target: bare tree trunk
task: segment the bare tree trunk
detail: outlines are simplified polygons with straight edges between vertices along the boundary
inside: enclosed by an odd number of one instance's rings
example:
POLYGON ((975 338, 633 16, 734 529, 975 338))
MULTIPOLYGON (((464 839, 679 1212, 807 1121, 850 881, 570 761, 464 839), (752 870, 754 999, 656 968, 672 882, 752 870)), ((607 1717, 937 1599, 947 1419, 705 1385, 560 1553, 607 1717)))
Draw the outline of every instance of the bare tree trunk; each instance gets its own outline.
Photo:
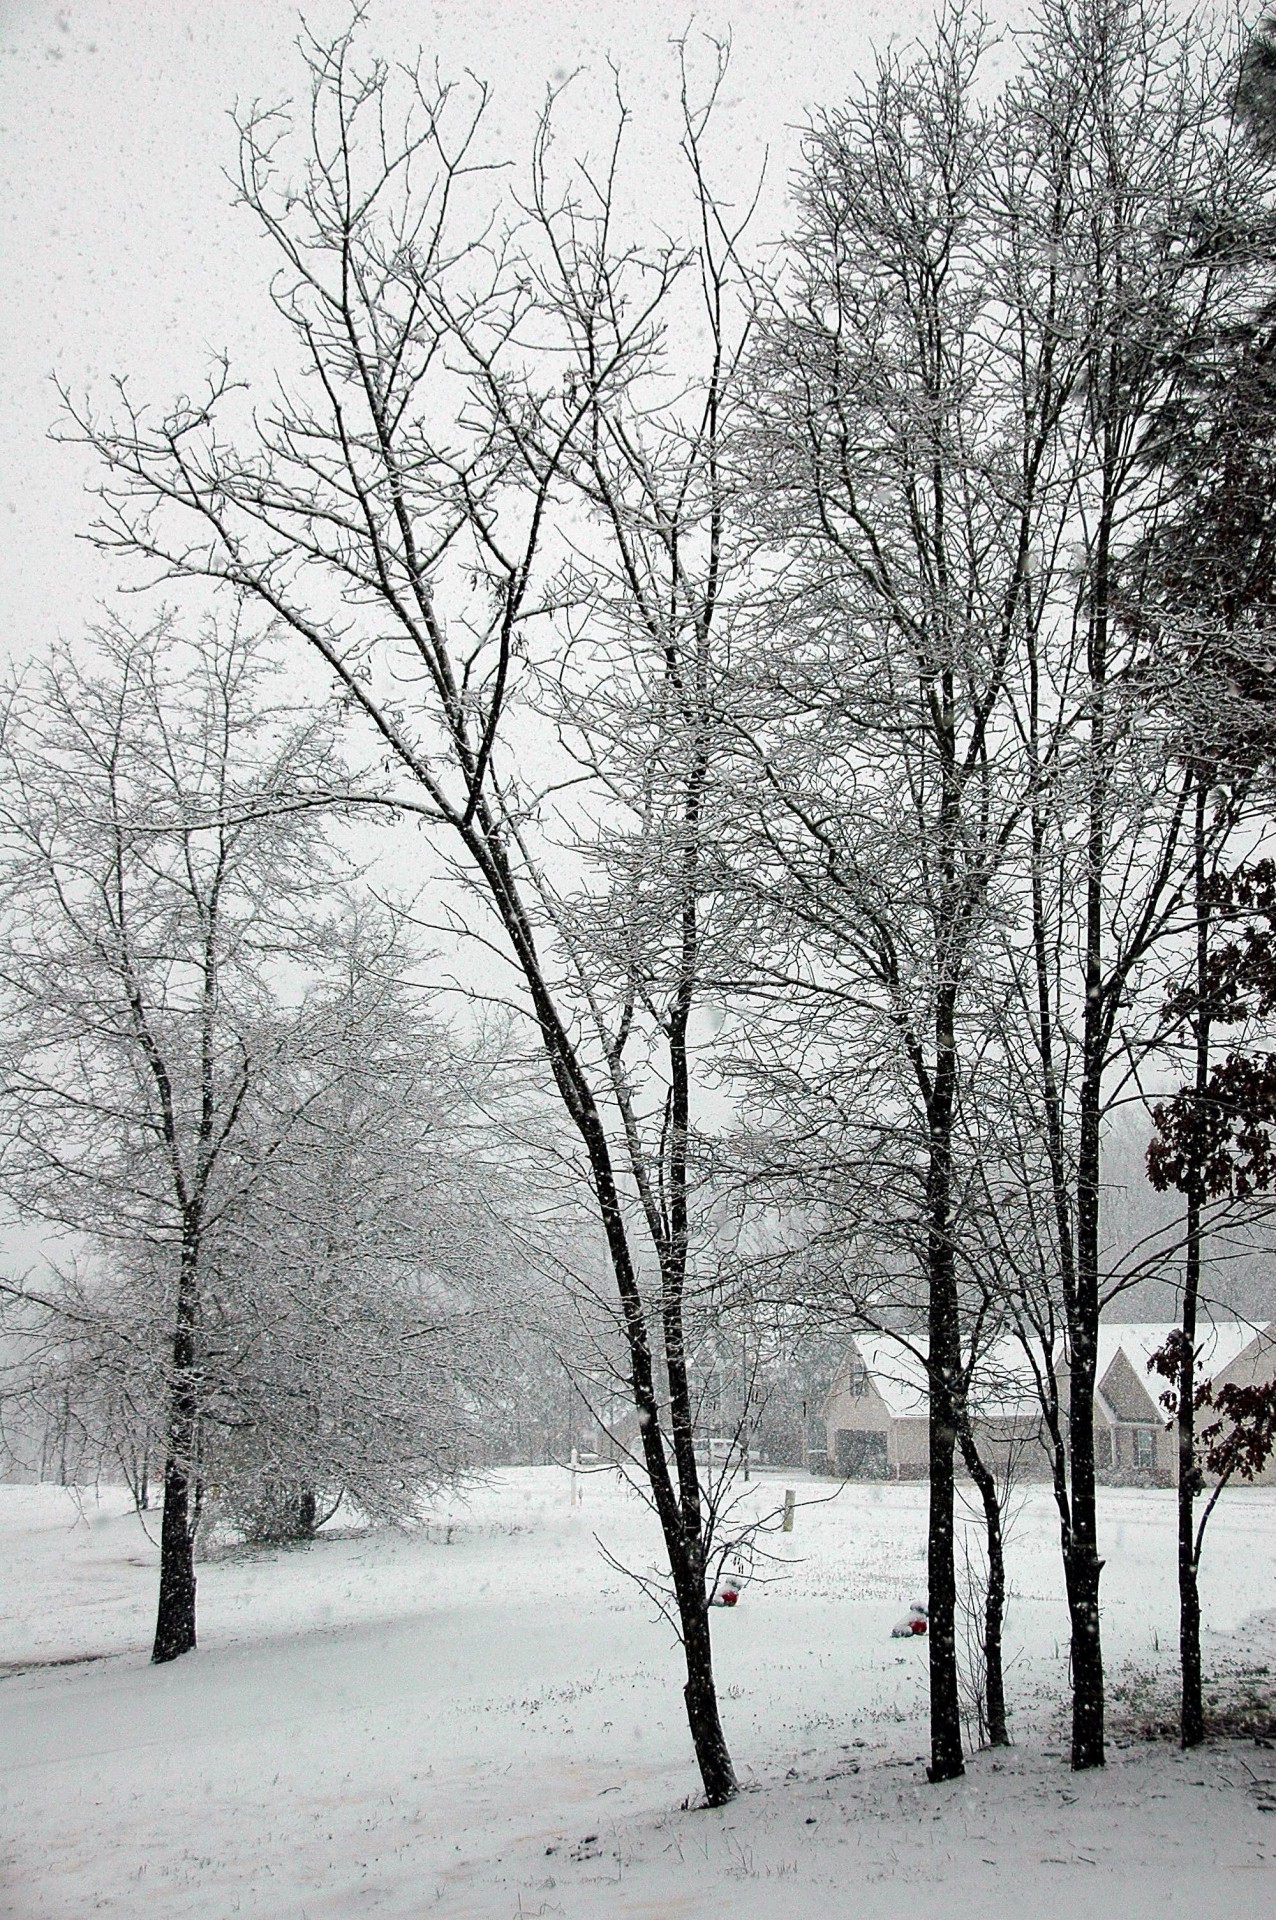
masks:
MULTIPOLYGON (((1055 1064, 1045 889, 1045 821, 1039 741, 1039 666, 1034 638, 1030 654, 1033 779, 1031 891, 1038 1050, 1061 1289, 1071 1352, 1067 1424, 1064 1428, 1057 1378, 1051 1356, 1043 1352, 1043 1414, 1047 1426, 1070 1620, 1073 1699, 1072 1765, 1091 1765, 1097 1719, 1099 1757, 1102 1761, 1103 1685, 1098 1618, 1098 1568, 1094 1566, 1093 1386, 1096 1350, 1090 1343, 1087 1384, 1077 1388, 1086 1368, 1084 1341, 1079 1359, 1077 1341, 1079 1274, 1088 1245, 1092 1254, 1090 1275, 1097 1332, 1097 1279, 1098 1075, 1087 1081, 1082 1094, 1082 1147, 1078 1176, 1077 1230, 1074 1236, 1065 1147, 1062 1094, 1055 1064), (1078 1458, 1082 1464, 1080 1546, 1074 1477, 1078 1458), (1082 1397, 1088 1408, 1087 1433, 1079 1436, 1074 1414, 1082 1397), (1085 1091, 1093 1092, 1090 1133, 1086 1135, 1085 1091), (1082 1196, 1088 1191, 1094 1198, 1088 1215, 1082 1196), (1084 1220, 1090 1219, 1090 1240, 1086 1242, 1084 1220)), ((1087 903, 1087 958, 1084 1060, 1088 1067, 1097 1054, 1101 986, 1100 971, 1101 884, 1093 860, 1102 860, 1103 822, 1100 802, 1097 821, 1092 810, 1090 887, 1087 903)))
POLYGON ((1094 1398, 1097 1357, 1097 1204, 1093 1226, 1087 1223, 1086 1189, 1091 1183, 1098 1193, 1098 1107, 1087 1117, 1083 1092, 1082 1141, 1079 1163, 1078 1301, 1071 1328, 1071 1371, 1068 1426, 1071 1508, 1070 1540, 1065 1555, 1065 1581, 1070 1612, 1073 1703, 1071 1760, 1077 1771, 1104 1764, 1104 1681, 1100 1633, 1099 1586, 1103 1563, 1097 1551, 1097 1511, 1094 1448, 1094 1398), (1093 1125, 1092 1141, 1087 1145, 1088 1119, 1093 1125))
POLYGON ((979 1492, 984 1510, 987 1566, 983 1644, 985 1664, 986 1707, 989 1746, 1009 1746, 1003 1664, 1003 1629, 1006 1592, 1002 1514, 995 1477, 978 1451, 968 1419, 962 1417, 959 1434, 964 1461, 979 1492))
MULTIPOLYGON (((1195 1412, 1195 1359, 1201 1266, 1203 1188, 1198 1167, 1192 1166, 1187 1188, 1185 1266, 1176 1415, 1178 1473, 1177 1496, 1181 1690, 1181 1745, 1187 1750, 1204 1740, 1200 1614, 1195 1506, 1200 1480, 1196 1459, 1195 1412)), ((1195 1096, 1198 1116, 1208 1094, 1210 1042, 1208 906, 1205 887, 1206 793, 1204 775, 1198 773, 1195 801, 1193 853, 1196 930, 1195 1096)))
POLYGON ((1202 1743, 1204 1734, 1199 1591, 1194 1546, 1195 1491, 1189 1478, 1185 1492, 1183 1473, 1184 1426, 1187 1430, 1187 1454, 1190 1462, 1189 1475, 1195 1472, 1192 1421, 1183 1422, 1180 1417, 1179 1443, 1180 1453, 1180 1479, 1178 1491, 1181 1700, 1180 1731, 1181 1745, 1185 1750, 1202 1743))
POLYGON ((193 1430, 193 1422, 188 1424, 188 1409, 178 1405, 175 1397, 174 1415, 170 1430, 170 1449, 165 1465, 159 1597, 152 1661, 157 1664, 172 1660, 196 1648, 196 1586, 190 1518, 189 1479, 180 1462, 180 1449, 193 1430))
POLYGON ((703 1558, 698 1545, 685 1542, 676 1553, 670 1549, 671 1566, 678 1559, 674 1571, 687 1676, 684 1691, 686 1713, 707 1802, 713 1806, 724 1805, 737 1794, 737 1782, 721 1723, 713 1669, 711 1637, 703 1558))
POLYGON ((689 1724, 707 1798, 712 1806, 726 1803, 738 1789, 721 1724, 713 1672, 704 1551, 704 1526, 699 1475, 694 1448, 694 1412, 686 1359, 684 1301, 690 1232, 687 1157, 690 1122, 690 1083, 687 1032, 699 962, 698 866, 704 762, 698 755, 684 809, 687 837, 682 864, 681 965, 669 1023, 670 1099, 669 1187, 671 1228, 663 1260, 663 1340, 670 1391, 670 1426, 677 1474, 686 1596, 676 1582, 688 1678, 684 1691, 689 1724))
POLYGON ((724 1805, 736 1795, 738 1786, 722 1726, 713 1670, 703 1539, 699 1528, 693 1533, 683 1523, 670 1478, 659 1431, 654 1422, 644 1419, 640 1395, 634 1394, 640 1410, 648 1476, 657 1500, 666 1550, 669 1559, 687 1675, 684 1696, 689 1728, 708 1805, 724 1805))
POLYGON ((193 1252, 183 1250, 173 1348, 173 1371, 164 1476, 164 1497, 161 1527, 159 1596, 152 1662, 165 1663, 194 1649, 196 1644, 196 1588, 190 1478, 198 1413, 194 1379, 194 1332, 197 1302, 193 1252))
POLYGON ((956 1639, 956 1579, 954 1549, 954 1450, 957 1438, 956 1402, 961 1369, 959 1308, 951 1227, 952 1111, 955 1070, 953 1023, 955 993, 948 987, 940 995, 936 1018, 937 1059, 931 1110, 931 1143, 928 1175, 929 1227, 929 1467, 928 1578, 931 1759, 927 1776, 933 1783, 960 1776, 965 1771, 962 1749, 956 1639))
MULTIPOLYGON (((951 1412, 942 1405, 943 1397, 932 1389, 930 1397, 929 1452, 928 1581, 931 1759, 926 1773, 933 1784, 964 1773, 958 1689, 955 1622, 956 1592, 954 1557, 954 1431, 951 1412)), ((932 1302, 931 1324, 934 1328, 937 1316, 932 1302)))
POLYGON ((1085 911, 1084 989, 1077 1181, 1077 1257, 1074 1289, 1067 1301, 1070 1354, 1069 1443, 1071 1490, 1071 1541, 1064 1569, 1070 1610, 1073 1701, 1071 1766, 1077 1771, 1104 1764, 1104 1682, 1100 1633, 1099 1588, 1103 1563, 1098 1555, 1094 1423, 1099 1301, 1100 1118, 1107 1035, 1103 969, 1103 930, 1111 751, 1106 712, 1112 504, 1105 473, 1105 497, 1097 536, 1092 606, 1087 629, 1087 677, 1090 694, 1085 911))
MULTIPOLYGON (((689 1725, 708 1805, 723 1805, 739 1791, 722 1728, 713 1674, 701 1502, 683 1344, 680 1269, 686 1253, 685 1177, 672 1182, 674 1193, 683 1186, 670 1247, 663 1256, 662 1335, 671 1390, 670 1424, 679 1485, 675 1489, 662 1428, 649 1331, 606 1131, 595 1095, 548 987, 536 943, 504 844, 484 801, 479 799, 474 828, 464 829, 467 845, 484 876, 522 971, 556 1085, 588 1155, 594 1192, 620 1302, 629 1355, 631 1390, 640 1425, 645 1469, 668 1556, 687 1670, 685 1697, 689 1725)), ((685 1056, 679 1066, 678 1015, 672 1021, 671 1065, 673 1084, 684 1083, 678 1099, 683 1139, 674 1152, 685 1155, 687 1078, 685 1056)))

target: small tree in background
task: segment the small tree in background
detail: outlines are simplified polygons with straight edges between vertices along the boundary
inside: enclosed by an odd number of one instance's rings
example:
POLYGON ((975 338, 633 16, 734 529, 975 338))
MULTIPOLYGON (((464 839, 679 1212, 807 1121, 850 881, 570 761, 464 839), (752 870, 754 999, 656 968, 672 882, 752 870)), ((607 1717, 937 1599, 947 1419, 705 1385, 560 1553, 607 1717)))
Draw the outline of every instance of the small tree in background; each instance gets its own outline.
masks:
POLYGON ((527 1201, 508 1165, 501 1165, 474 1097, 483 1063, 461 1052, 408 981, 411 958, 395 915, 360 907, 335 928, 323 975, 296 1014, 306 1037, 292 1047, 296 1124, 271 1157, 246 1206, 228 1225, 213 1292, 222 1328, 216 1342, 230 1362, 221 1408, 206 1442, 205 1475, 221 1485, 224 1508, 257 1532, 308 1535, 323 1510, 344 1494, 374 1520, 411 1516, 422 1493, 455 1481, 476 1456, 485 1402, 502 1371, 503 1322, 518 1308, 524 1262, 510 1227, 527 1201))
MULTIPOLYGON (((86 655, 59 649, 44 670, 9 690, 0 752, 0 987, 6 1020, 0 1178, 19 1210, 140 1263, 149 1279, 142 1327, 114 1342, 117 1374, 161 1373, 164 1506, 154 1659, 169 1660, 195 1645, 194 1533, 198 1518, 202 1335, 210 1305, 213 1253, 312 1095, 296 1091, 289 1054, 298 1024, 284 1016, 278 991, 281 969, 313 970, 323 949, 325 906, 338 873, 314 799, 341 786, 331 717, 281 700, 264 643, 243 625, 207 626, 194 642, 165 622, 140 636, 116 623, 100 631, 86 655)), ((74 1329, 82 1352, 91 1298, 79 1278, 52 1297, 6 1286, 20 1313, 47 1311, 74 1329)))

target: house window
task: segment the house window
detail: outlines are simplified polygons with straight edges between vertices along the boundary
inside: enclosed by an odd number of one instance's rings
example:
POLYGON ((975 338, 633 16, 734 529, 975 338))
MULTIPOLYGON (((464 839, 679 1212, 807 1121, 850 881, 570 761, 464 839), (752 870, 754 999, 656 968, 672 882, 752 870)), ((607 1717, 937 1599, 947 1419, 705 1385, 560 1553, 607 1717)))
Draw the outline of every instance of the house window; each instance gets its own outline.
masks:
POLYGON ((852 1397, 858 1398, 867 1396, 869 1391, 868 1371, 862 1360, 855 1359, 850 1363, 849 1382, 849 1390, 852 1397))
POLYGON ((1156 1452, 1155 1433, 1153 1429, 1140 1427, 1133 1430, 1133 1463, 1136 1469, 1153 1469, 1156 1464, 1156 1452))

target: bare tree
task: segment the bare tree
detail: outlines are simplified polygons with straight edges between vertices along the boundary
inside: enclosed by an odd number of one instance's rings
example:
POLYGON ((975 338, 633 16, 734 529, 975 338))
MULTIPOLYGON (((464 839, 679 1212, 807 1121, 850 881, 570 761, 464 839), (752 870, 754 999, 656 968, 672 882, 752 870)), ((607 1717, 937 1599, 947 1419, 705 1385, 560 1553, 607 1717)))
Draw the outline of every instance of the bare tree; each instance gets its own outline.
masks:
POLYGON ((472 1096, 483 1068, 441 1027, 408 977, 413 960, 399 915, 359 903, 331 926, 325 961, 295 1013, 288 1068, 295 1122, 218 1238, 201 1336, 204 1477, 221 1487, 221 1507, 265 1531, 313 1533, 320 1510, 347 1495, 374 1520, 410 1517, 422 1492, 455 1481, 473 1459, 489 1377, 499 1366, 500 1324, 519 1297, 520 1259, 504 1223, 522 1200, 472 1096))
POLYGON ((1064 451, 1074 488, 1066 535, 1073 544, 1070 593, 1059 592, 1029 654, 1021 713, 1034 773, 1027 919, 1035 976, 1022 984, 1054 1210, 1055 1262, 1068 1355, 1067 1484, 1056 1478, 1072 1633, 1074 1767, 1102 1764, 1104 1749, 1093 1413, 1098 1326, 1104 1295, 1101 1224, 1103 1138, 1111 1105, 1130 1089, 1161 1013, 1156 954, 1181 926, 1189 883, 1190 786, 1154 729, 1150 738, 1136 684, 1146 665, 1139 638, 1115 622, 1124 556, 1154 521, 1162 498, 1152 449, 1161 413, 1183 377, 1190 342, 1217 326, 1230 298, 1229 246, 1256 214, 1260 179, 1228 131, 1235 73, 1230 46, 1200 19, 1180 19, 1158 1, 1094 0, 1080 10, 1049 4, 1029 48, 1023 104, 1025 124, 1038 130, 1041 216, 1080 352, 1064 451))
POLYGON ((578 1137, 619 1300, 646 1478, 664 1535, 686 1661, 688 1717, 707 1798, 717 1805, 736 1791, 711 1672, 704 1515, 686 1380, 682 1301, 689 1253, 690 1022, 700 979, 708 651, 721 597, 725 493, 716 450, 731 359, 727 294, 733 239, 720 225, 697 159, 705 120, 683 93, 693 235, 687 245, 629 243, 617 233, 618 151, 554 188, 549 115, 534 154, 525 212, 493 213, 480 133, 487 98, 357 59, 357 26, 331 44, 305 43, 312 90, 298 171, 283 173, 284 115, 258 110, 241 122, 241 198, 277 252, 274 299, 297 354, 272 398, 244 421, 226 368, 215 371, 205 398, 153 418, 121 392, 118 418, 75 417, 108 466, 98 539, 176 576, 211 578, 255 599, 324 660, 389 757, 392 804, 438 829, 457 884, 494 916, 514 971, 510 992, 539 1035, 554 1085, 578 1137), (578 769, 541 715, 571 606, 580 608, 595 686, 616 643, 647 650, 636 692, 648 755, 675 755, 660 801, 658 912, 671 914, 672 938, 616 975, 614 938, 597 975, 599 946, 565 902, 577 875, 583 791, 604 811, 614 798, 598 754, 578 769), (662 1060, 654 1129, 644 1136, 625 1052, 640 1012, 662 1060), (705 342, 705 373, 687 382, 667 380, 663 328, 675 313, 705 342), (583 598, 572 583, 571 550, 583 542, 591 584, 583 598))
MULTIPOLYGON (((896 1349, 908 1377, 930 1379, 927 1298, 929 1240, 924 1161, 918 1153, 916 1124, 895 1087, 885 1099, 879 1074, 870 1100, 862 1100, 863 1069, 854 1057, 814 1070, 810 1053, 796 1065, 750 1063, 749 1079, 762 1111, 756 1129, 736 1143, 737 1173, 756 1206, 769 1198, 775 1223, 772 1250, 759 1262, 754 1284, 761 1301, 798 1317, 808 1337, 840 1329, 843 1342, 858 1332, 884 1336, 896 1349)), ((970 1147, 968 1106, 978 1099, 978 1081, 966 1071, 959 1088, 953 1143, 951 1232, 960 1325, 958 1363, 951 1400, 955 1448, 979 1498, 985 1533, 980 1635, 981 1731, 994 1746, 1009 1742, 1001 1642, 1005 1603, 1004 1518, 1011 1483, 1004 1467, 1023 1447, 1023 1369, 1008 1370, 1005 1343, 1014 1321, 1007 1309, 1003 1274, 985 1259, 977 1215, 984 1203, 984 1170, 970 1147)), ((967 1553, 964 1581, 959 1580, 954 1607, 968 1610, 974 1566, 967 1553)))
MULTIPOLYGON (((1180 1189, 1185 1216, 1179 1329, 1156 1363, 1167 1376, 1177 1429, 1182 1743, 1192 1747, 1204 1738, 1198 1571, 1203 1535, 1195 1514, 1201 1484, 1197 1422, 1203 1395, 1198 1364, 1198 1325, 1209 1244, 1234 1209, 1219 1202, 1254 1199, 1245 1176, 1220 1178, 1219 1147, 1246 1101, 1252 1126, 1265 1106, 1262 1069, 1247 1072, 1234 1047, 1216 1074, 1210 1053, 1214 1030, 1265 1006, 1261 967, 1246 978, 1262 944, 1263 905, 1271 905, 1261 866, 1221 870, 1235 860, 1239 826, 1261 835, 1270 801, 1272 724, 1270 621, 1276 578, 1270 510, 1276 483, 1273 457, 1271 218, 1229 235, 1226 262, 1247 303, 1193 340, 1182 380, 1164 411, 1153 449, 1166 507, 1125 564, 1136 589, 1123 599, 1122 620, 1141 634, 1159 670, 1148 674, 1149 704, 1165 718, 1176 759, 1191 776, 1191 959, 1167 993, 1167 1049, 1191 1078, 1171 1102, 1153 1109, 1159 1130, 1147 1154, 1153 1185, 1180 1189), (1248 818, 1256 791, 1261 818, 1248 818), (1234 936, 1249 913, 1241 946, 1234 936)), ((1266 152, 1265 116, 1254 88, 1272 48, 1261 29, 1246 48, 1238 97, 1247 131, 1266 152)))
POLYGON ((1018 44, 1019 66, 993 97, 983 79, 984 25, 957 5, 917 52, 881 59, 873 86, 810 133, 790 275, 764 309, 753 461, 775 586, 772 624, 754 662, 759 712, 749 741, 772 804, 753 852, 789 946, 766 985, 785 998, 789 1056, 846 1076, 842 1103, 882 1129, 866 1160, 925 1169, 932 1399, 932 1768, 938 1777, 960 1766, 952 1602, 951 1468, 957 1429, 961 1313, 953 1147, 964 1064, 1007 1041, 1042 1140, 1055 1219, 1041 1248, 1054 1275, 1047 1374, 1065 1342, 1071 1407, 1042 1375, 1059 1446, 1056 1481, 1073 1642, 1073 1765, 1103 1762, 1103 1694, 1092 1406, 1101 1286, 1100 1172, 1104 1117, 1152 1045, 1162 1017, 1155 955, 1185 920, 1187 788, 1137 692, 1145 656, 1113 623, 1121 558, 1158 512, 1154 435, 1191 343, 1233 298, 1228 252, 1259 206, 1257 173, 1229 136, 1230 51, 1197 21, 1181 22, 1156 0, 1050 1, 1018 44), (802 1006, 822 1009, 818 1041, 802 1006))
POLYGON ((865 1162, 894 1163, 922 1229, 931 1428, 929 1541, 932 1779, 962 1771, 954 1613, 953 1480, 963 1378, 954 1136, 988 921, 1000 912, 1001 871, 1028 803, 1030 780, 1015 743, 1010 707, 1022 630, 1041 616, 1039 570, 1051 568, 1062 501, 1051 456, 1069 383, 1063 356, 1041 351, 1011 299, 996 198, 1014 195, 1016 150, 1005 121, 983 103, 984 24, 958 6, 943 13, 929 44, 880 57, 870 84, 846 108, 823 114, 808 135, 789 274, 763 309, 753 449, 759 512, 779 553, 771 624, 755 657, 757 716, 749 744, 770 804, 761 829, 777 918, 788 925, 788 958, 771 965, 768 997, 783 996, 789 1028, 818 1016, 817 1069, 848 1076, 843 1098, 863 1120, 865 1162))
MULTIPOLYGON (((237 1200, 204 1228, 193 1370, 197 1380, 196 1501, 204 1518, 228 1520, 253 1539, 307 1539, 345 1497, 372 1521, 410 1519, 423 1492, 451 1483, 483 1459, 483 1424, 508 1364, 509 1323, 527 1317, 526 1192, 511 1172, 480 1104, 487 1070, 430 1016, 423 993, 409 984, 401 917, 360 903, 330 923, 301 1000, 278 1008, 277 1110, 291 1112, 292 1125, 240 1150, 253 1173, 237 1200)), ((151 1461, 163 1461, 172 1368, 167 1356, 179 1278, 164 1248, 89 1232, 84 1257, 10 1298, 7 1320, 16 1336, 5 1398, 55 1424, 82 1478, 119 1468, 145 1510, 151 1461)))
MULTIPOLYGON (((291 1024, 278 1018, 277 970, 314 960, 321 904, 335 873, 312 800, 337 782, 331 715, 299 715, 274 695, 262 645, 243 626, 207 627, 193 644, 164 623, 141 637, 113 624, 85 657, 60 649, 44 672, 10 690, 5 718, 0 848, 3 897, 0 980, 7 1015, 2 1182, 20 1210, 147 1262, 162 1284, 148 1311, 147 1342, 164 1339, 163 1523, 155 1660, 168 1660, 193 1648, 200 1386, 198 1346, 213 1244, 298 1116, 286 1069, 291 1024)), ((56 1301, 24 1298, 77 1320, 91 1307, 78 1284, 56 1301)))

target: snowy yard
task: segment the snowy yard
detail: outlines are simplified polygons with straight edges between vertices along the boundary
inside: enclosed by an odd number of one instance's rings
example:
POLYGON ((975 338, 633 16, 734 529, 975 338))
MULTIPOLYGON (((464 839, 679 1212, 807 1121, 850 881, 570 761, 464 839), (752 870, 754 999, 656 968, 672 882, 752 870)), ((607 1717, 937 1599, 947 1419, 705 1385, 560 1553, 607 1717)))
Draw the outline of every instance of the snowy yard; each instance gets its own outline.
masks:
MULTIPOLYGON (((589 1478, 578 1510, 558 1469, 506 1470, 415 1534, 325 1538, 304 1551, 227 1553, 200 1564, 200 1651, 163 1669, 147 1665, 157 1558, 121 1492, 0 1487, 0 1792, 3 1802, 1 1912, 18 1920, 80 1920, 80 1915, 337 1920, 356 1915, 593 1920, 809 1920, 1084 1914, 1086 1920, 1262 1915, 1276 1902, 1276 1752, 1237 1738, 1188 1757, 1129 1735, 1169 1695, 1175 1639, 1172 1494, 1111 1490, 1104 1495, 1105 1619, 1113 1740, 1107 1775, 1072 1776, 1060 1754, 1068 1656, 1055 1533, 1045 1490, 1030 1490, 1012 1533, 1008 1655, 1015 1749, 939 1790, 925 1785, 925 1642, 892 1642, 889 1628, 923 1585, 924 1487, 855 1485, 800 1511, 769 1585, 750 1585, 736 1611, 715 1616, 727 1732, 747 1791, 725 1811, 682 1810, 698 1784, 679 1702, 679 1657, 639 1591, 601 1558, 594 1533, 625 1562, 641 1565, 656 1545, 645 1511, 610 1475, 589 1478)), ((1276 1661, 1276 1493, 1247 1489, 1224 1501, 1205 1560, 1206 1662, 1233 1694, 1266 1689, 1276 1661)), ((752 1496, 772 1503, 783 1483, 765 1478, 752 1496)), ((829 1483, 803 1482, 802 1497, 828 1494, 829 1483)))

